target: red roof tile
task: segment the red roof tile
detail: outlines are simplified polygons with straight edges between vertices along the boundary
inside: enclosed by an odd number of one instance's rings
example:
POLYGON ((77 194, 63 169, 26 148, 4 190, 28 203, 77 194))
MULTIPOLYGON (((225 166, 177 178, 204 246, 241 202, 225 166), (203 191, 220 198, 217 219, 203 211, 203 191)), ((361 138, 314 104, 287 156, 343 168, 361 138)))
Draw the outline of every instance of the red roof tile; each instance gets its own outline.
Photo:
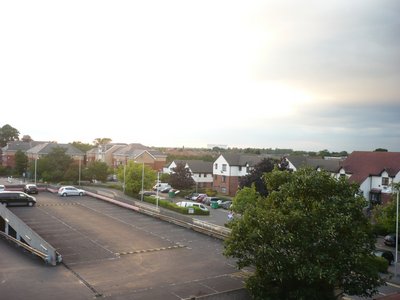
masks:
POLYGON ((341 165, 344 169, 347 174, 351 174, 350 180, 354 182, 361 183, 368 177, 371 175, 375 176, 379 176, 383 171, 387 171, 390 177, 393 177, 400 172, 400 152, 375 152, 355 151, 350 154, 347 159, 344 160, 341 165))

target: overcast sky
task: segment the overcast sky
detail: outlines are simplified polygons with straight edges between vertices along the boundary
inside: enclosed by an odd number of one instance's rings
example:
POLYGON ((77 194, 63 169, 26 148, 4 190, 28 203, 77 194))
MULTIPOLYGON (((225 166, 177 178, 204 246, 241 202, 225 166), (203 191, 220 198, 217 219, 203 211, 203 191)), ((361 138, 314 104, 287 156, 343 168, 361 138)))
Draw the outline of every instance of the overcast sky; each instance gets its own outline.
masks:
POLYGON ((113 142, 140 143, 150 146, 205 147, 209 144, 224 144, 231 147, 284 148, 314 151, 326 149, 333 151, 373 150, 379 147, 400 152, 400 0, 307 1, 303 0, 249 1, 218 0, 146 1, 0 1, 0 97, 1 105, 0 126, 8 124, 36 140, 49 140, 64 143, 76 141, 91 143, 97 138, 111 138, 113 142))

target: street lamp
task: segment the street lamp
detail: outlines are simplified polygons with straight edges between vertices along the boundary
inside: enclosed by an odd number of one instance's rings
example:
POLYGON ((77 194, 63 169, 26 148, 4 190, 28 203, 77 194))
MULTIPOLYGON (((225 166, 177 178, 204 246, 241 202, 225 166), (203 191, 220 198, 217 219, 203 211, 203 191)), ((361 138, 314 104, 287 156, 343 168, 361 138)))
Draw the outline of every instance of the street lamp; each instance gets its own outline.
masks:
POLYGON ((79 157, 79 172, 78 183, 80 187, 81 184, 81 157, 79 157))
POLYGON ((36 186, 37 183, 37 162, 38 158, 36 156, 34 166, 34 182, 36 186))
POLYGON ((158 183, 159 185, 159 172, 157 172, 157 182, 156 197, 156 208, 158 208, 158 204, 159 196, 158 197, 159 188, 158 183))
POLYGON ((143 196, 144 182, 144 161, 142 164, 142 178, 141 193, 141 201, 143 201, 143 198, 144 194, 143 196))
POLYGON ((398 231, 399 213, 399 193, 400 183, 392 185, 397 192, 396 203, 396 227, 395 246, 396 248, 395 253, 395 274, 397 277, 397 272, 398 254, 398 231))

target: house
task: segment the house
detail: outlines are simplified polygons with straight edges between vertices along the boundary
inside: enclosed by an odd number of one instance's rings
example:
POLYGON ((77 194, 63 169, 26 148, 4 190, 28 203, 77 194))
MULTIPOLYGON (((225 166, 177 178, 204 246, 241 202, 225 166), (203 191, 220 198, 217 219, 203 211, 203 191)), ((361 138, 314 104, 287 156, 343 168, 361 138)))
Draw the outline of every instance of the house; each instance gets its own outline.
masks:
POLYGON ((6 146, 2 148, 2 165, 3 167, 14 168, 15 166, 15 155, 17 151, 21 151, 22 153, 26 154, 27 151, 37 145, 42 143, 44 142, 38 142, 32 141, 28 142, 20 141, 10 141, 12 142, 8 142, 6 146))
POLYGON ((161 171, 166 162, 167 155, 164 154, 157 150, 152 149, 141 144, 133 143, 135 144, 130 144, 123 147, 119 149, 113 153, 113 166, 116 167, 120 165, 126 165, 128 161, 133 161, 137 163, 143 163, 149 166, 154 170, 161 171))
POLYGON ((192 175, 192 177, 196 184, 196 188, 213 188, 213 164, 214 163, 200 160, 185 160, 187 161, 179 160, 175 160, 168 165, 164 170, 164 172, 169 174, 173 173, 174 169, 179 163, 183 163, 188 169, 192 175))
POLYGON ((386 203, 390 198, 393 191, 392 188, 392 183, 400 183, 400 152, 377 152, 355 151, 350 154, 341 164, 341 167, 338 173, 338 176, 345 176, 352 182, 357 183, 360 187, 360 191, 366 199, 368 201, 373 204, 380 203, 386 203))
POLYGON ((331 158, 309 158, 311 157, 296 155, 298 156, 289 156, 284 158, 287 164, 287 169, 292 171, 296 171, 300 168, 309 167, 319 171, 324 170, 332 174, 332 176, 336 176, 340 168, 340 164, 345 159, 341 157, 337 158, 329 157, 331 158))
POLYGON ((29 161, 32 161, 39 158, 47 155, 53 151, 53 149, 60 147, 61 148, 65 149, 65 154, 69 156, 75 161, 85 162, 85 153, 77 148, 70 144, 61 144, 54 142, 47 142, 45 143, 41 143, 33 147, 26 151, 26 155, 27 155, 29 161))
POLYGON ((95 147, 90 150, 86 152, 87 161, 88 163, 92 162, 97 161, 105 162, 109 167, 113 166, 113 154, 124 147, 128 145, 127 144, 117 143, 110 143, 108 144, 102 145, 95 147))
POLYGON ((219 193, 231 196, 235 196, 239 186, 239 179, 240 177, 248 175, 255 165, 264 160, 272 157, 268 155, 260 155, 238 154, 221 154, 216 160, 213 164, 213 188, 219 193))

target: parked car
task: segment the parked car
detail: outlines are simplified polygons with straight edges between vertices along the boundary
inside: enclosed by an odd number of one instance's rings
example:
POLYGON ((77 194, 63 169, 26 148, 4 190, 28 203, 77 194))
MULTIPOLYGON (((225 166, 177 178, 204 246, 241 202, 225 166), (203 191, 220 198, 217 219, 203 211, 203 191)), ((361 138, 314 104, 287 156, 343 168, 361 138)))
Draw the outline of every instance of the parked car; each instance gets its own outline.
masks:
POLYGON ((228 210, 228 208, 229 210, 232 204, 232 201, 228 200, 223 201, 221 204, 218 205, 221 207, 228 210))
POLYGON ((156 195, 156 192, 152 191, 142 191, 144 192, 140 191, 139 194, 140 195, 143 193, 144 196, 147 196, 156 195))
POLYGON ((194 199, 191 200, 202 203, 203 201, 207 196, 207 194, 200 194, 194 199))
POLYGON ((65 197, 68 196, 81 196, 85 195, 85 191, 72 186, 62 186, 64 187, 60 187, 60 188, 58 191, 58 195, 61 196, 65 197))
POLYGON ((5 191, 5 186, 4 185, 0 185, 0 191, 5 191))
POLYGON ((1 192, 0 193, 0 202, 1 204, 5 204, 7 206, 14 206, 21 205, 34 206, 36 203, 36 198, 25 193, 20 191, 3 191, 1 192))
POLYGON ((181 207, 197 207, 204 211, 208 211, 208 208, 202 204, 200 203, 185 201, 180 201, 182 202, 178 202, 175 204, 181 207))
POLYGON ((23 189, 24 192, 28 194, 38 194, 38 189, 36 185, 34 184, 26 184, 23 189))
MULTIPOLYGON (((390 234, 389 234, 384 237, 384 243, 385 245, 395 247, 396 245, 396 234, 394 233, 390 234)), ((399 241, 398 242, 399 244, 399 241)))
POLYGON ((374 253, 375 257, 376 256, 385 258, 388 262, 389 266, 390 265, 394 262, 394 256, 392 252, 387 250, 378 250, 374 251, 374 253))
POLYGON ((185 199, 190 200, 193 198, 191 197, 196 197, 200 194, 198 193, 193 193, 189 194, 184 197, 185 199))
POLYGON ((167 183, 161 183, 161 182, 153 186, 153 190, 156 191, 158 190, 159 191, 163 190, 167 188, 173 188, 167 183))

